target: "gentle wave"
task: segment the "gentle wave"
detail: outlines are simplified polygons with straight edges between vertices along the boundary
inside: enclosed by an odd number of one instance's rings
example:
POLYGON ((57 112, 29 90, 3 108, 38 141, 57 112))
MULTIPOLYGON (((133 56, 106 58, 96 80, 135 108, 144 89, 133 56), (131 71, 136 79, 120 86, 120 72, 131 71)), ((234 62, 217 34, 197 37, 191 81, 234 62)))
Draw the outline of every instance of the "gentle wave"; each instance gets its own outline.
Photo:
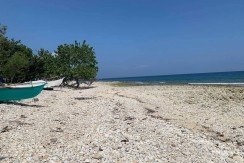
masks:
MULTIPOLYGON (((161 84, 166 84, 166 82, 155 82, 155 81, 152 81, 152 82, 141 82, 141 81, 125 81, 125 83, 130 83, 130 84, 138 84, 138 85, 161 85, 161 84)), ((121 81, 117 81, 117 82, 121 82, 121 81)), ((123 82, 123 81, 122 82, 123 82)))
POLYGON ((244 86, 244 83, 187 83, 190 85, 226 85, 239 86, 244 86))

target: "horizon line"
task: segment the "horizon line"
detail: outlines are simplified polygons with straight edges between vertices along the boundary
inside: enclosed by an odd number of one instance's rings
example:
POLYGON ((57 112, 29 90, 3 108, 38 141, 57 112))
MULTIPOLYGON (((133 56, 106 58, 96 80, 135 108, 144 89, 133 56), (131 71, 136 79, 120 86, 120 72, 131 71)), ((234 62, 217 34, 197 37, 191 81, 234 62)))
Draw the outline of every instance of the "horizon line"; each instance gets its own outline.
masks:
POLYGON ((139 76, 134 76, 120 77, 116 77, 102 78, 97 78, 100 79, 113 79, 128 78, 133 78, 142 77, 146 77, 161 76, 166 76, 181 75, 189 75, 198 74, 202 74, 213 73, 211 74, 218 73, 223 73, 238 72, 244 72, 244 70, 237 70, 233 71, 224 71, 210 72, 206 72, 192 73, 184 73, 180 74, 182 73, 176 74, 161 75, 153 75, 139 76))

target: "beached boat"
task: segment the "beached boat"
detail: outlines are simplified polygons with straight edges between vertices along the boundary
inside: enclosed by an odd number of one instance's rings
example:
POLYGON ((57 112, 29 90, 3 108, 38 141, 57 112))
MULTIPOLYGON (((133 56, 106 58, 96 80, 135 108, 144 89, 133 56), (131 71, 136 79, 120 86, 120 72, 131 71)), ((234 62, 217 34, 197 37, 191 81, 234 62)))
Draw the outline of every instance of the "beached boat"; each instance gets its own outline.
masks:
POLYGON ((26 82, 22 84, 17 84, 16 87, 20 87, 33 86, 39 85, 45 83, 47 84, 43 87, 46 88, 51 88, 56 87, 61 85, 64 79, 65 78, 61 78, 61 79, 50 81, 38 80, 36 81, 26 82))
POLYGON ((47 81, 47 86, 46 84, 44 88, 50 88, 60 86, 63 82, 64 78, 62 78, 60 79, 51 81, 47 81))
POLYGON ((14 86, 1 86, 0 89, 0 101, 4 101, 21 100, 31 98, 32 98, 40 94, 44 87, 46 83, 43 83, 38 85, 32 86, 22 85, 22 87, 14 86))
POLYGON ((18 88, 20 88, 33 87, 38 86, 44 84, 45 84, 46 87, 47 83, 48 82, 41 80, 37 80, 39 81, 34 81, 22 83, 18 83, 9 85, 7 86, 18 88))

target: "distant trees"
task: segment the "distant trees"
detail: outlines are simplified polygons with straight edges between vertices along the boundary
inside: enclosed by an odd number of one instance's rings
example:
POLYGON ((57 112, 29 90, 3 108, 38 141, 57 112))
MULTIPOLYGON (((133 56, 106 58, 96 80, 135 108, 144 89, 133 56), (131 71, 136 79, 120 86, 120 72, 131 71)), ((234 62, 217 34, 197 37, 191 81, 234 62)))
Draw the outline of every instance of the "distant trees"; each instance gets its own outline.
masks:
POLYGON ((28 59, 23 53, 19 52, 15 52, 8 60, 4 66, 3 69, 4 69, 4 73, 3 73, 10 81, 12 83, 16 77, 19 77, 19 80, 23 81, 25 78, 25 72, 27 68, 28 64, 28 59))
POLYGON ((17 80, 20 81, 24 81, 27 77, 28 74, 24 73, 28 70, 29 62, 32 57, 32 50, 26 46, 22 44, 21 43, 20 41, 16 41, 13 39, 10 40, 5 36, 7 28, 6 26, 0 26, 0 75, 6 77, 9 82, 13 82, 17 80))
POLYGON ((98 70, 97 62, 95 54, 94 48, 89 45, 85 41, 81 44, 76 41, 72 44, 63 44, 58 46, 54 54, 53 54, 47 50, 43 49, 38 50, 37 54, 33 54, 32 50, 26 46, 21 43, 21 41, 17 41, 13 39, 9 39, 5 36, 7 27, 0 24, 0 76, 4 76, 8 82, 19 82, 38 79, 48 79, 56 77, 70 77, 74 79, 92 79, 96 77, 98 70))
POLYGON ((41 67, 41 70, 37 71, 40 73, 40 77, 38 78, 43 78, 47 79, 57 77, 55 76, 59 76, 57 72, 58 72, 58 68, 56 56, 52 55, 52 53, 47 50, 46 50, 42 48, 43 49, 38 50, 38 54, 36 55, 36 59, 39 65, 40 64, 42 65, 38 67, 41 67))

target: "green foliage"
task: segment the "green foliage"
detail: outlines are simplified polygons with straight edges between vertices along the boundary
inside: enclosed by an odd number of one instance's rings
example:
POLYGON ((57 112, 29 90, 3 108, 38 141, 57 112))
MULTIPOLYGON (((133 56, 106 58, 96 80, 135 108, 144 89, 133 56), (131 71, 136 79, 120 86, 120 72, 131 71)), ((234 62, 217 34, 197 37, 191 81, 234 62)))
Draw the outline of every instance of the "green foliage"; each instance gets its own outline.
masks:
POLYGON ((95 53, 93 47, 90 47, 84 40, 82 44, 82 45, 76 41, 75 42, 74 44, 66 44, 58 46, 56 53, 57 53, 57 59, 59 74, 63 76, 70 76, 76 78, 87 79, 91 79, 96 77, 98 70, 96 58, 95 53))
POLYGON ((5 35, 7 30, 7 26, 2 26, 0 23, 0 36, 3 35, 5 35))
POLYGON ((40 49, 38 52, 38 59, 40 63, 43 63, 43 70, 42 77, 46 79, 51 78, 58 76, 58 72, 57 74, 58 69, 57 60, 55 56, 47 50, 43 49, 40 49))
MULTIPOLYGON (((5 36, 7 28, 6 26, 1 26, 1 23, 0 25, 0 45, 4 42, 6 41, 6 37, 5 36)), ((1 45, 0 48, 1 50, 1 45)))
POLYGON ((9 80, 7 81, 15 82, 20 81, 24 81, 28 75, 26 72, 28 68, 29 62, 31 60, 32 56, 32 50, 26 46, 22 44, 21 43, 20 41, 16 41, 13 39, 9 39, 5 36, 6 32, 6 26, 1 26, 0 29, 0 75, 6 76, 5 77, 9 80))
POLYGON ((96 77, 98 70, 96 58, 95 53, 93 47, 89 46, 85 41, 81 44, 76 41, 74 44, 65 44, 58 46, 56 51, 56 55, 54 55, 47 50, 40 49, 35 56, 31 49, 26 46, 19 41, 12 39, 8 39, 5 35, 8 27, 0 25, 0 76, 4 76, 10 82, 17 82, 33 80, 40 79, 48 79, 56 77, 69 77, 79 79, 92 79, 96 77))
POLYGON ((26 78, 26 80, 29 81, 38 79, 42 78, 42 77, 44 73, 44 62, 42 62, 39 58, 39 56, 35 55, 34 56, 33 55, 29 61, 28 70, 27 68, 26 75, 27 73, 26 78))
POLYGON ((20 52, 15 52, 17 53, 13 53, 15 54, 11 56, 7 62, 4 67, 4 75, 10 79, 10 83, 11 82, 13 81, 15 77, 23 77, 22 81, 23 79, 24 81, 25 74, 26 73, 24 73, 27 68, 28 64, 28 59, 24 54, 20 52))

